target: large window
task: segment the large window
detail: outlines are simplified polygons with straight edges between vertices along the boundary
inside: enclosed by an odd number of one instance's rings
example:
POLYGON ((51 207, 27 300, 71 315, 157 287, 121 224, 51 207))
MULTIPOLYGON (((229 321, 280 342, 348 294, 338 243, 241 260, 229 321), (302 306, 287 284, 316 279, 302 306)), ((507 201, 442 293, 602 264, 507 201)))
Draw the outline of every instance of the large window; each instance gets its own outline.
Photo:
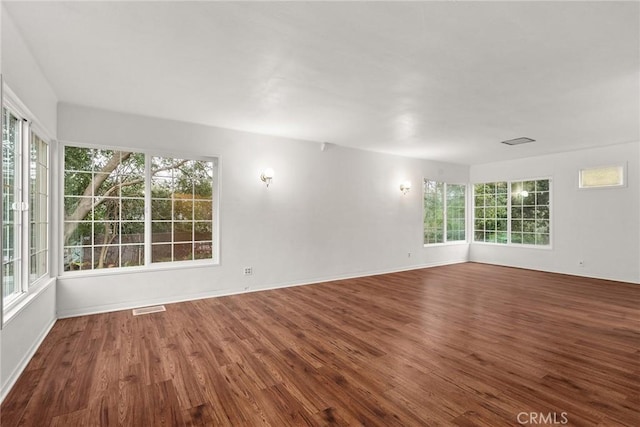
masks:
POLYGON ((481 183, 474 184, 474 241, 505 244, 546 246, 550 245, 550 188, 551 181, 546 179, 521 181, 481 183))
POLYGON ((5 306, 10 305, 29 290, 29 286, 48 273, 48 144, 33 131, 32 125, 24 116, 8 107, 3 107, 2 114, 2 290, 5 306))
POLYGON ((424 184, 424 245, 437 243, 441 243, 466 240, 466 208, 465 185, 461 184, 451 184, 425 179, 424 184))
POLYGON ((64 208, 64 271, 144 266, 153 263, 216 259, 214 248, 214 180, 217 167, 217 160, 199 160, 152 156, 140 152, 65 146, 64 208))

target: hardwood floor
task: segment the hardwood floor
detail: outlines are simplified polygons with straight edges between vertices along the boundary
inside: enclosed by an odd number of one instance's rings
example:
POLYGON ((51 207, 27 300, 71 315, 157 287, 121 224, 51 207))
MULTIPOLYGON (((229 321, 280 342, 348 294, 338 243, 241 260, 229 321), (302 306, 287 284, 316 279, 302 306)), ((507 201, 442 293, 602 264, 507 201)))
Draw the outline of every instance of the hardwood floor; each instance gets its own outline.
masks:
POLYGON ((267 425, 482 426, 553 424, 596 426, 640 426, 640 286, 636 285, 469 263, 421 270, 167 305, 167 311, 135 317, 128 311, 59 320, 2 405, 0 419, 1 426, 182 426, 186 425, 239 426, 267 425))

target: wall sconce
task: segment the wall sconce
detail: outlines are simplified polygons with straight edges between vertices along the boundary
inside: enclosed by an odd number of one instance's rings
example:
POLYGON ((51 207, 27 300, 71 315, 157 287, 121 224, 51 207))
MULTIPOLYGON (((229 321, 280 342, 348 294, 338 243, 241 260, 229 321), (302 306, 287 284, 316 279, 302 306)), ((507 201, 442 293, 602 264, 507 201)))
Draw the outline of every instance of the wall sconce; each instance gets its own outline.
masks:
POLYGON ((404 182, 400 184, 400 189, 403 194, 404 195, 405 195, 410 191, 411 187, 411 182, 409 181, 404 181, 404 182))
POLYGON ((265 168, 267 169, 263 170, 260 176, 261 181, 262 181, 266 184, 267 188, 268 188, 273 178, 274 174, 274 172, 272 168, 265 168))

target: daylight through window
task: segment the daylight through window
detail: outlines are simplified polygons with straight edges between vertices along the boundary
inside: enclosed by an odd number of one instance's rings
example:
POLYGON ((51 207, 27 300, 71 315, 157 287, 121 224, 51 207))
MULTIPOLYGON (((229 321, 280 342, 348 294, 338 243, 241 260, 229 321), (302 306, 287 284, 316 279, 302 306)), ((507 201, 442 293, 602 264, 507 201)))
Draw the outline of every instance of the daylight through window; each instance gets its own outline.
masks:
POLYGON ((466 240, 466 199, 465 195, 466 185, 462 184, 451 184, 425 179, 424 182, 424 222, 423 220, 424 242, 425 245, 466 240))
POLYGON ((551 181, 548 179, 519 181, 482 183, 474 184, 474 241, 503 244, 508 244, 546 246, 550 245, 550 187, 551 181))
POLYGON ((216 160, 200 160, 153 157, 140 152, 67 146, 65 150, 64 271, 144 266, 152 263, 208 259, 215 260, 213 199, 214 177, 217 166, 216 160))

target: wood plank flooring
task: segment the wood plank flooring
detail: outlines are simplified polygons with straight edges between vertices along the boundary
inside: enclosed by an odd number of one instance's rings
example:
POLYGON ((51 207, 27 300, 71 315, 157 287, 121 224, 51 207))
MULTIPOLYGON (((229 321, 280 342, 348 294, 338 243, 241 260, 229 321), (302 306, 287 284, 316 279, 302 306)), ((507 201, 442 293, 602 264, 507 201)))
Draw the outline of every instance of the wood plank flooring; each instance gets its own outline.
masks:
POLYGON ((472 426, 533 425, 539 422, 581 426, 640 426, 640 286, 614 282, 471 263, 167 305, 167 311, 135 317, 128 311, 59 320, 0 408, 1 426, 287 426, 291 425, 394 426, 472 426))

